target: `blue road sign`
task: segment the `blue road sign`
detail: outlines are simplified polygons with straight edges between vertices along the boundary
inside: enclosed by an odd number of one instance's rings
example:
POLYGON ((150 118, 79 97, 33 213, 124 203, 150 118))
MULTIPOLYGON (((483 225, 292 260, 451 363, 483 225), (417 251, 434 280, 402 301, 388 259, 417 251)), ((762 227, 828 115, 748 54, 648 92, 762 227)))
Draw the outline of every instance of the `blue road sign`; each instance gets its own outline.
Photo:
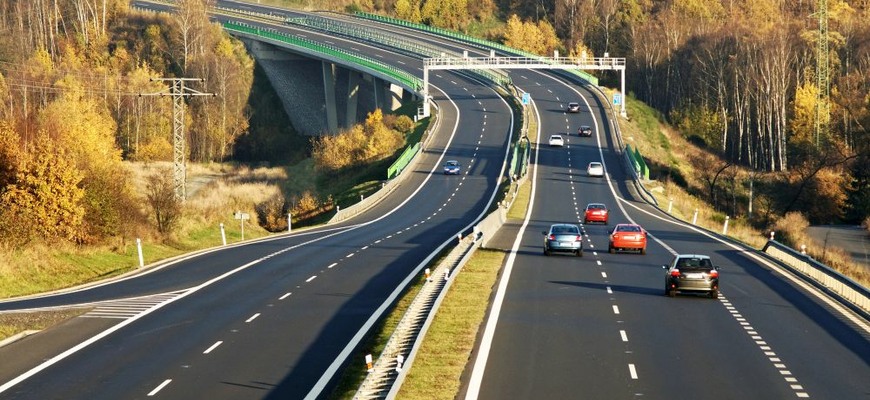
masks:
POLYGON ((622 102, 622 95, 619 93, 614 93, 613 98, 613 104, 616 105, 620 105, 622 102))
POLYGON ((530 104, 530 93, 526 92, 524 93, 523 94, 522 99, 521 101, 523 105, 527 105, 530 104))

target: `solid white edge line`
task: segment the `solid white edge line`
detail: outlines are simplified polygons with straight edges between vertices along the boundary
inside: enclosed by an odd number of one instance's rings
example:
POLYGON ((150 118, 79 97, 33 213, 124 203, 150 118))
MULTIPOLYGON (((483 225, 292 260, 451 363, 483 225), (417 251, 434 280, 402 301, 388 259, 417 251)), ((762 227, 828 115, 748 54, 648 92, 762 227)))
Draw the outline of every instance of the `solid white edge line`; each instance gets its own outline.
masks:
POLYGON ((167 385, 171 383, 172 379, 167 379, 159 385, 157 387, 147 394, 147 396, 152 397, 155 395, 167 385))
MULTIPOLYGON (((539 154, 541 135, 541 125, 538 123, 537 140, 535 148, 535 161, 532 165, 532 185, 529 203, 526 214, 505 265, 502 277, 492 304, 490 313, 485 325, 477 357, 473 365, 466 396, 466 400, 476 400, 479 394, 487 362, 502 306, 515 261, 520 247, 523 235, 529 224, 532 211, 534 206, 538 172, 537 161, 539 154)), ((533 99, 531 103, 536 115, 537 120, 540 120, 540 114, 533 99)))
POLYGON ((224 342, 222 341, 218 341, 215 343, 203 352, 203 354, 208 354, 219 346, 224 342))

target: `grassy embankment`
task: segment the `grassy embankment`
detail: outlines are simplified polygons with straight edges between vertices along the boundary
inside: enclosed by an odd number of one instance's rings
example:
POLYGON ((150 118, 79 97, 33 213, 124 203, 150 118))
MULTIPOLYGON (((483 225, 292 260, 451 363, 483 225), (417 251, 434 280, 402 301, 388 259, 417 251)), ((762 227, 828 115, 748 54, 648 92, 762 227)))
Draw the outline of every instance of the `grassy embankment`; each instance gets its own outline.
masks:
MULTIPOLYGON (((240 221, 234 219, 233 212, 238 211, 249 213, 252 219, 244 224, 244 240, 261 238, 272 234, 256 224, 256 206, 278 195, 288 198, 309 190, 323 200, 331 197, 343 207, 359 202, 360 195, 367 196, 379 189, 391 161, 386 160, 364 167, 326 176, 317 172, 311 159, 307 158, 291 166, 253 168, 232 164, 188 165, 188 198, 183 208, 182 215, 172 234, 166 237, 144 236, 142 240, 143 255, 146 266, 193 251, 222 245, 220 225, 224 225, 227 243, 239 242, 242 238, 240 221)), ((87 247, 61 243, 39 244, 23 248, 0 248, 0 298, 8 298, 63 289, 133 272, 138 269, 138 256, 135 237, 127 237, 104 245, 87 247)), ((42 329, 51 324, 45 321, 48 315, 0 314, 0 340, 22 330, 42 329)), ((165 163, 129 163, 135 193, 143 193, 147 176, 167 167, 165 163)), ((408 136, 408 142, 421 141, 429 120, 420 122, 408 136)), ((305 221, 306 226, 326 222, 333 212, 327 211, 324 215, 305 221)), ((409 104, 406 109, 400 109, 399 113, 417 109, 415 104, 409 104)), ((66 314, 60 313, 52 320, 56 322, 65 318, 66 314)), ((294 230, 304 225, 294 221, 294 230)))

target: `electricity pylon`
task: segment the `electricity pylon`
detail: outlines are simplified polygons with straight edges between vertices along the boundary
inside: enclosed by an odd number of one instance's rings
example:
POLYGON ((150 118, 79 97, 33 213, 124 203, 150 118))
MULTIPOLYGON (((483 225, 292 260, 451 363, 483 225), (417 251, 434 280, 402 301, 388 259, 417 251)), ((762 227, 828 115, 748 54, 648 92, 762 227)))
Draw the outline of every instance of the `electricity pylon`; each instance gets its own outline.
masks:
POLYGON ((140 96, 173 96, 173 167, 174 191, 176 199, 183 201, 186 199, 186 159, 184 125, 184 98, 196 96, 217 96, 213 93, 206 93, 195 90, 186 86, 185 83, 190 81, 199 82, 204 80, 200 78, 151 78, 151 81, 167 81, 171 82, 168 89, 160 92, 147 94, 140 94, 140 96))

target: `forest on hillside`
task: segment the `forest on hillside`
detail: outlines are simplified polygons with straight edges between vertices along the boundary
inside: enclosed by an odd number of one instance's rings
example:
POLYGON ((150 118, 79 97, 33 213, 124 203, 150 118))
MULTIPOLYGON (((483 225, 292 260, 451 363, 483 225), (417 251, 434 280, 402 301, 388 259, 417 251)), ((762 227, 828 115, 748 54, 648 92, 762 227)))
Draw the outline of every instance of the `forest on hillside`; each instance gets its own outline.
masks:
MULTIPOLYGON (((758 176, 758 192, 768 196, 775 214, 801 210, 814 222, 862 221, 870 212, 870 18, 870 0, 512 0, 362 0, 347 7, 390 14, 408 20, 467 32, 543 55, 552 55, 555 49, 566 55, 626 57, 628 93, 655 108, 669 122, 696 144, 719 156, 706 170, 741 166, 758 176), (827 40, 820 41, 820 23, 827 27, 827 40), (820 46, 827 49, 827 57, 818 57, 820 46), (820 4, 826 4, 826 15, 819 12, 820 4)), ((615 78, 602 75, 602 83, 616 86, 615 78)), ((656 172, 667 176, 670 166, 660 166, 656 172)))
MULTIPOLYGON (((870 140, 870 1, 828 0, 829 102, 824 103, 827 117, 817 118, 820 82, 817 72, 818 22, 815 1, 789 0, 439 0, 271 0, 283 5, 381 12, 414 21, 463 31, 541 54, 608 55, 627 58, 630 95, 649 104, 693 142, 714 155, 691 160, 698 170, 717 174, 703 177, 709 187, 700 194, 715 206, 737 216, 745 213, 738 198, 754 183, 758 201, 766 205, 759 225, 793 210, 805 213, 814 222, 860 221, 870 213, 870 140), (735 184, 737 166, 751 172, 735 184)), ((121 163, 172 159, 171 98, 157 95, 168 91, 168 82, 151 78, 200 77, 190 88, 217 96, 188 98, 185 119, 189 159, 194 162, 288 162, 275 156, 288 132, 275 132, 258 121, 274 119, 277 107, 256 107, 263 96, 252 96, 257 67, 242 45, 209 21, 206 10, 211 0, 178 0, 178 14, 158 14, 131 9, 128 0, 7 0, 0 3, 0 213, 0 240, 14 245, 38 238, 56 238, 74 243, 96 243, 153 229, 121 163)), ((653 165, 655 178, 683 181, 672 165, 653 165)), ((603 83, 614 79, 602 74, 603 83)))

